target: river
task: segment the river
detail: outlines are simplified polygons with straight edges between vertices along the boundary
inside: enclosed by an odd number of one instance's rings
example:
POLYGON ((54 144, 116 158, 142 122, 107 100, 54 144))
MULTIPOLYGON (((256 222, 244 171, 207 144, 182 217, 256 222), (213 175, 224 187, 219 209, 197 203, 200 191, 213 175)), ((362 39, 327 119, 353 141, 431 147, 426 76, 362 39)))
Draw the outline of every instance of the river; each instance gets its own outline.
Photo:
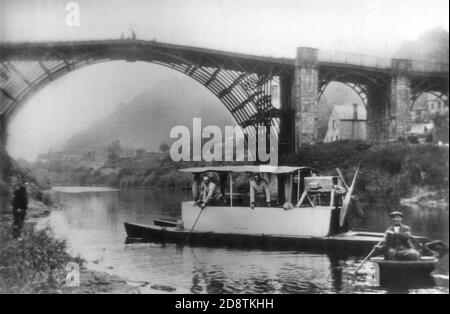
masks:
MULTIPOLYGON (((52 227, 56 235, 67 239, 72 254, 79 255, 85 259, 89 268, 114 274, 133 282, 145 281, 151 284, 167 285, 176 288, 176 293, 388 293, 393 292, 416 293, 448 293, 448 257, 443 258, 434 273, 438 275, 435 285, 400 290, 376 286, 371 280, 363 276, 354 277, 353 272, 362 256, 347 257, 298 251, 249 250, 222 248, 205 248, 153 243, 125 244, 126 235, 123 225, 125 221, 144 223, 152 223, 153 219, 162 216, 176 218, 180 217, 180 202, 189 198, 188 192, 169 190, 121 190, 73 187, 55 188, 58 201, 62 204, 61 209, 53 211, 43 223, 52 227)), ((448 210, 416 209, 403 209, 405 223, 411 225, 416 234, 425 234, 434 239, 441 239, 448 243, 448 227, 449 221, 448 210)), ((386 206, 365 206, 366 219, 354 222, 355 228, 373 231, 383 231, 389 223, 386 206)), ((145 288, 142 288, 142 292, 151 292, 145 288)))

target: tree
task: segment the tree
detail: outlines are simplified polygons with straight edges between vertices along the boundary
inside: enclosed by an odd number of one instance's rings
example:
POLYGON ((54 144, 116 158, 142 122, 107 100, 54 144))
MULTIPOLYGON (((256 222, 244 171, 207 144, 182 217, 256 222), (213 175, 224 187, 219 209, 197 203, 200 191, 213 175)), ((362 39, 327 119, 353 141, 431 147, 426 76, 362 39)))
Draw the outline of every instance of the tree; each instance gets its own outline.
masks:
POLYGON ((166 153, 170 150, 170 146, 166 143, 162 143, 159 147, 159 149, 162 153, 166 153))

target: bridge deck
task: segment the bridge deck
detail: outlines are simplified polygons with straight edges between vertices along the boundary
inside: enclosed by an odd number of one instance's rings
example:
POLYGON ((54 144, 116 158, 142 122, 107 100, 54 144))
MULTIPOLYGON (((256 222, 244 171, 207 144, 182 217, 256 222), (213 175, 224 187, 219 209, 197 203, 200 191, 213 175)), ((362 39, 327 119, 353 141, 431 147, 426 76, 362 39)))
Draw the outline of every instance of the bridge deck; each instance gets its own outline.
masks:
MULTIPOLYGON (((196 47, 133 39, 119 39, 115 40, 73 41, 45 42, 32 42, 28 43, 16 42, 6 42, 0 43, 0 61, 9 60, 20 60, 35 59, 46 52, 46 59, 60 58, 60 53, 70 56, 95 50, 105 51, 113 49, 121 49, 123 53, 116 57, 121 59, 125 50, 130 56, 142 49, 147 50, 154 50, 166 53, 174 54, 180 57, 197 58, 205 58, 201 60, 207 65, 212 62, 215 66, 218 62, 223 65, 223 60, 233 60, 237 62, 228 62, 224 65, 231 70, 245 70, 270 67, 289 69, 295 66, 295 58, 279 58, 267 56, 260 56, 196 47), (58 51, 59 54, 50 54, 51 50, 58 51)), ((392 59, 345 52, 335 52, 319 50, 318 55, 319 67, 351 68, 368 71, 385 72, 392 72, 392 59)), ((448 77, 449 69, 448 63, 438 63, 423 61, 411 60, 410 75, 443 76, 448 77)))

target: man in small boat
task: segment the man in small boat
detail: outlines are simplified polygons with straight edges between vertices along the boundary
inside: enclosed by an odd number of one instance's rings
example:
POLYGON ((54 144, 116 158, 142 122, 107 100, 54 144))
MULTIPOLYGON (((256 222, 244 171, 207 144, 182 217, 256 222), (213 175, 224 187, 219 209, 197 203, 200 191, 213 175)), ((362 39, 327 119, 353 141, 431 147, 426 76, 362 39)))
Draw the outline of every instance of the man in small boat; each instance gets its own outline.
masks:
POLYGON ((393 223, 393 225, 388 228, 385 233, 385 237, 383 243, 376 247, 379 251, 383 251, 386 259, 391 260, 395 260, 412 261, 420 259, 420 254, 414 247, 411 241, 411 229, 409 226, 402 224, 402 213, 398 211, 395 211, 390 213, 393 223))
POLYGON ((224 204, 224 200, 223 196, 221 192, 220 186, 216 184, 212 181, 210 176, 206 175, 204 176, 203 177, 203 181, 201 186, 202 196, 202 200, 198 202, 200 207, 203 208, 207 206, 215 206, 222 205, 224 204))
POLYGON ((252 180, 250 180, 250 204, 251 208, 266 206, 271 207, 271 195, 268 183, 266 180, 262 179, 260 173, 255 173, 252 180))

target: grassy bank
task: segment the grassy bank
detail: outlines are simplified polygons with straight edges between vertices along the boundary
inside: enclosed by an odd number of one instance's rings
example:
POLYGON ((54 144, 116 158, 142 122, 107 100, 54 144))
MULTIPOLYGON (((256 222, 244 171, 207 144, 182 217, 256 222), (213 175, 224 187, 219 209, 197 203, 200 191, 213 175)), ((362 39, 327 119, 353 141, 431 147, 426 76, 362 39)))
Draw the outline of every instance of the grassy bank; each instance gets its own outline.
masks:
POLYGON ((64 267, 68 262, 73 261, 81 263, 80 260, 72 258, 66 251, 66 242, 62 240, 56 240, 50 230, 46 229, 38 231, 25 231, 21 241, 12 238, 9 228, 2 228, 0 231, 0 292, 5 293, 53 293, 62 292, 61 288, 65 282, 65 271, 64 267))
POLYGON ((6 293, 21 294, 25 293, 38 294, 61 294, 84 293, 88 294, 103 293, 139 293, 138 288, 129 286, 126 281, 118 277, 86 269, 84 265, 85 261, 79 257, 74 257, 69 254, 66 241, 55 236, 50 228, 35 230, 35 221, 49 214, 50 210, 46 205, 35 200, 31 200, 26 223, 20 240, 13 238, 11 229, 12 219, 10 212, 0 215, 0 294, 6 293), (70 262, 74 262, 80 265, 80 287, 67 287, 66 282, 66 273, 65 266, 70 262))

